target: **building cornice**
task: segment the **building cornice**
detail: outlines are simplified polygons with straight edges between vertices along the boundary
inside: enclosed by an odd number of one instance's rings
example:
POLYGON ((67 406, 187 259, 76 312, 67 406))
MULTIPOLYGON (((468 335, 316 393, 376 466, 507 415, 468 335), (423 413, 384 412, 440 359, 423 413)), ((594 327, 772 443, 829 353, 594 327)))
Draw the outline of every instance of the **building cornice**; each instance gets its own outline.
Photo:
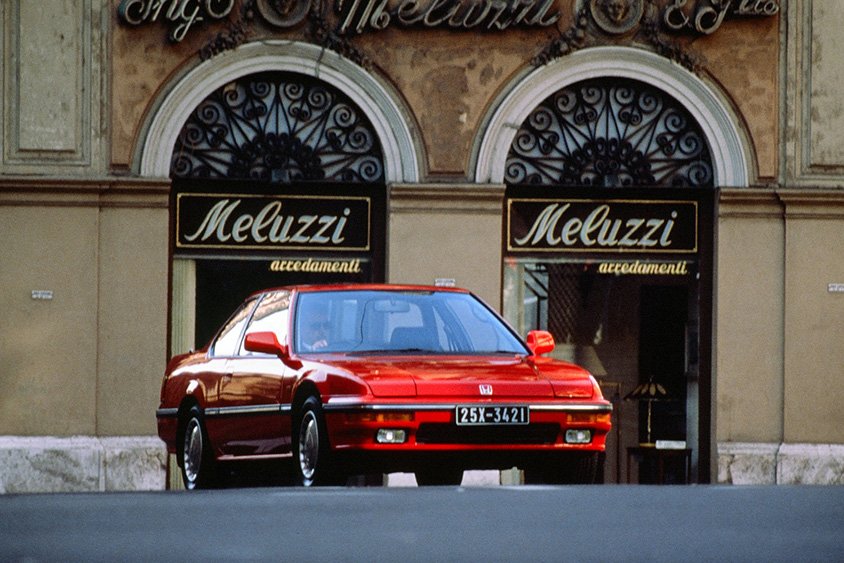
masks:
POLYGON ((93 177, 82 178, 72 177, 1 176, 0 181, 0 205, 9 206, 107 207, 156 208, 168 208, 169 200, 171 180, 167 178, 93 177))
POLYGON ((502 215, 503 205, 505 184, 481 184, 467 185, 445 184, 405 184, 398 183, 389 185, 389 204, 391 213, 417 213, 421 212, 442 213, 468 213, 502 215))

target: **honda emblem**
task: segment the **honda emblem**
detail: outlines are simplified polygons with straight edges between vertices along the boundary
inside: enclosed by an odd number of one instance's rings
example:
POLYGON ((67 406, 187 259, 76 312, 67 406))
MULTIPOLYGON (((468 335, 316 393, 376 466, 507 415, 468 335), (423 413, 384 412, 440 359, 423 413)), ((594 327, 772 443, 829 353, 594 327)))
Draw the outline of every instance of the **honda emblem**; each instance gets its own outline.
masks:
POLYGON ((492 395, 493 393, 493 389, 491 385, 479 385, 479 388, 481 395, 492 395))

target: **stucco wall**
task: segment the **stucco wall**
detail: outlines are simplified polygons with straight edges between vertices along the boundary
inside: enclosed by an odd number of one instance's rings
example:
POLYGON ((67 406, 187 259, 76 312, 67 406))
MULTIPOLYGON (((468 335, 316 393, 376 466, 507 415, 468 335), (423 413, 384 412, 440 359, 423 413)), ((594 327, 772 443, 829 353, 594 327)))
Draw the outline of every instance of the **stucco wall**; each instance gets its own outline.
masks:
POLYGON ((0 329, 4 360, 0 365, 0 435, 51 436, 95 435, 106 436, 154 434, 159 381, 166 363, 166 342, 168 279, 167 204, 168 183, 112 181, 91 184, 82 180, 0 180, 0 306, 5 313, 0 329), (32 291, 48 291, 45 299, 32 291))
POLYGON ((785 333, 784 364, 784 442, 789 443, 799 442, 844 444, 844 386, 841 379, 844 374, 844 354, 840 353, 844 339, 844 293, 830 290, 830 284, 844 284, 844 249, 841 244, 844 239, 844 193, 810 190, 781 193, 786 208, 785 333))
POLYGON ((717 441, 762 442, 778 442, 782 440, 783 408, 784 404, 782 354, 784 339, 784 278, 784 230, 781 205, 773 191, 730 190, 722 192, 719 204, 715 317, 716 335, 715 350, 716 394, 715 422, 717 441))
POLYGON ((97 253, 98 225, 96 208, 30 207, 5 205, 0 207, 0 293, 0 306, 4 312, 0 330, 0 341, 3 347, 3 359, 0 366, 0 434, 30 435, 51 434, 63 436, 96 433, 96 380, 98 257, 97 253), (32 290, 52 290, 52 299, 33 299, 32 290))
POLYGON ((388 282, 432 284, 439 278, 454 280, 456 285, 471 290, 493 307, 500 311, 501 279, 502 214, 504 190, 503 186, 393 185, 390 194, 390 212, 388 232, 388 282))

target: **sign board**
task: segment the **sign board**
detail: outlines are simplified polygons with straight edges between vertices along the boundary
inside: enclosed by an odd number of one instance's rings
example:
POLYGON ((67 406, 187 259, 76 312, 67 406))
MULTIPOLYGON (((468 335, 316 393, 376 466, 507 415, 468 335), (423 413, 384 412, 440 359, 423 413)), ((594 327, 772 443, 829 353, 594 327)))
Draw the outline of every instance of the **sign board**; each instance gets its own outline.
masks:
POLYGON ((283 250, 337 251, 359 251, 366 252, 370 251, 372 202, 369 197, 353 196, 281 195, 187 193, 179 193, 176 198, 176 249, 283 250))
POLYGON ((531 199, 512 198, 508 200, 506 209, 507 251, 513 253, 579 252, 624 254, 629 253, 696 253, 698 249, 698 204, 694 201, 654 200, 531 199))

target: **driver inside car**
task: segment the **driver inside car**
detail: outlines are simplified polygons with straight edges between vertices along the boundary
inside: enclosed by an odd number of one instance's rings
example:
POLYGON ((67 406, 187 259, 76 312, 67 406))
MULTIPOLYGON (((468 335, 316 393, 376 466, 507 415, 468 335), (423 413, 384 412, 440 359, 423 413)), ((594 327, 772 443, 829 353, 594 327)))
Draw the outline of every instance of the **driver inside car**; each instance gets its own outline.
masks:
POLYGON ((317 351, 328 346, 329 323, 327 315, 324 310, 311 310, 305 317, 300 325, 303 331, 303 335, 301 341, 306 351, 317 351))

